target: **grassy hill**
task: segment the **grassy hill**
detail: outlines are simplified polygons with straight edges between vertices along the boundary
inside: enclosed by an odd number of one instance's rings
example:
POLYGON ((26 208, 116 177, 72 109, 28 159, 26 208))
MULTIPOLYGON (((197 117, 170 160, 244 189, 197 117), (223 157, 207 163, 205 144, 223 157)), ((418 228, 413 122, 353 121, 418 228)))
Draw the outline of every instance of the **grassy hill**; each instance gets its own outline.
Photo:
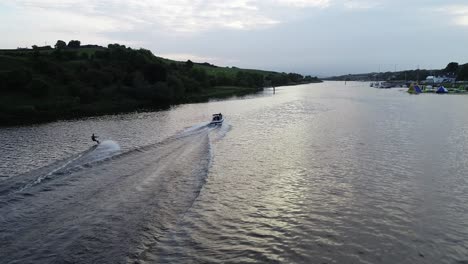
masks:
POLYGON ((203 101, 209 99, 254 93, 266 86, 278 86, 321 81, 315 77, 266 71, 216 66, 208 63, 178 62, 154 56, 149 50, 128 48, 118 44, 110 44, 107 48, 95 45, 79 46, 74 47, 64 46, 54 48, 48 47, 36 47, 32 49, 0 50, 0 125, 6 125, 48 121, 60 118, 68 118, 147 109, 161 109, 173 104, 203 101))
POLYGON ((298 74, 235 68, 236 67, 220 67, 207 63, 180 62, 154 56, 149 50, 128 48, 118 44, 109 44, 107 48, 95 45, 80 46, 78 41, 77 46, 62 46, 56 48, 35 46, 31 49, 0 50, 0 125, 8 125, 41 122, 59 119, 132 111, 143 109, 162 109, 174 104, 203 101, 212 98, 219 98, 256 92, 266 86, 276 86, 315 82, 321 82, 316 77, 304 76, 298 74))

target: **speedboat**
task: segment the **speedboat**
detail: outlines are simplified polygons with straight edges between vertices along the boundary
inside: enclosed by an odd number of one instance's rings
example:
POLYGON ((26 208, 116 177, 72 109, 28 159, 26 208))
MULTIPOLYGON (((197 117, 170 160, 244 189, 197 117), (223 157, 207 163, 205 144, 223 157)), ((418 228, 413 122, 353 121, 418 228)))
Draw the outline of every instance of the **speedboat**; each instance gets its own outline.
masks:
POLYGON ((210 125, 214 125, 221 124, 223 123, 224 119, 223 115, 220 113, 218 114, 213 114, 213 117, 211 123, 210 121, 210 125))

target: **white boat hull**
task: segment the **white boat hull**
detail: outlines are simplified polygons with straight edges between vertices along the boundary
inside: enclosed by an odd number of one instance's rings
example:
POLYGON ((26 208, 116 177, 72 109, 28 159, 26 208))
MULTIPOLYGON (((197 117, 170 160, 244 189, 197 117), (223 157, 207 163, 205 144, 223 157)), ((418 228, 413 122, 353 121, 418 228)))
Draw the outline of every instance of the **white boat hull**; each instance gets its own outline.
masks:
POLYGON ((213 125, 222 124, 224 120, 224 118, 220 119, 222 120, 214 120, 210 122, 210 125, 213 125))

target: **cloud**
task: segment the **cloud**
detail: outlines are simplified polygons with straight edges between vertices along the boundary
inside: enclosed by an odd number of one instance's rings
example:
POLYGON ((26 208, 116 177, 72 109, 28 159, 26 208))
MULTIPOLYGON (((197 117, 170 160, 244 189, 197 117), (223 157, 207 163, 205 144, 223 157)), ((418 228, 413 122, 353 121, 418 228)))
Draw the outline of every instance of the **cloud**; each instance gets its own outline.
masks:
POLYGON ((204 31, 223 28, 241 30, 251 30, 269 27, 281 22, 269 17, 261 12, 257 6, 246 0, 238 0, 227 3, 216 1, 180 1, 183 2, 188 2, 181 5, 173 6, 166 6, 167 10, 164 14, 171 14, 168 16, 164 16, 160 22, 166 29, 185 32, 191 32, 204 31))
POLYGON ((440 12, 444 13, 448 16, 453 18, 452 19, 453 24, 460 26, 468 26, 468 5, 448 5, 446 6, 437 8, 436 10, 440 12))
POLYGON ((357 10, 370 9, 375 8, 380 6, 381 4, 380 2, 376 0, 374 1, 370 1, 352 0, 345 0, 344 4, 343 2, 344 7, 349 8, 347 9, 357 10))
POLYGON ((315 8, 341 7, 344 7, 348 9, 369 9, 377 7, 381 5, 383 0, 373 0, 375 1, 367 0, 276 0, 277 4, 289 7, 302 8, 312 7, 315 8))
MULTIPOLYGON (((261 12, 257 6, 255 1, 243 0, 233 0, 228 2, 212 0, 141 0, 137 1, 111 0, 96 1, 90 0, 75 1, 67 0, 12 0, 11 3, 22 9, 33 9, 52 10, 68 14, 72 13, 76 15, 92 18, 100 18, 104 17, 115 22, 120 25, 125 24, 129 27, 134 27, 151 26, 167 32, 197 32, 223 28, 241 30, 250 30, 274 26, 281 21, 269 17, 261 12)), ((96 27, 101 27, 108 22, 104 21, 103 23, 96 23, 96 27)))
POLYGON ((277 4, 292 7, 298 7, 302 8, 307 7, 317 7, 324 8, 330 6, 331 2, 331 0, 277 0, 277 4))
POLYGON ((327 8, 334 5, 341 6, 351 9, 366 9, 374 7, 379 0, 372 2, 368 0, 233 0, 229 1, 209 0, 103 0, 99 1, 91 0, 12 0, 7 3, 22 10, 32 17, 45 13, 49 14, 49 19, 57 22, 50 29, 58 32, 75 28, 85 28, 98 34, 103 31, 114 32, 134 29, 163 32, 167 34, 190 33, 197 33, 221 29, 240 30, 254 30, 270 28, 294 18, 296 13, 303 8, 327 8))
POLYGON ((459 16, 459 17, 455 19, 455 23, 462 26, 468 26, 468 15, 464 16, 459 16))
POLYGON ((0 32, 9 36, 7 39, 3 39, 0 44, 8 47, 38 45, 42 45, 46 43, 52 45, 51 41, 62 39, 66 40, 80 38, 88 42, 99 44, 105 44, 114 41, 129 45, 128 41, 116 39, 109 40, 104 33, 121 30, 132 30, 130 25, 114 18, 100 15, 88 16, 83 13, 58 10, 59 9, 45 9, 26 3, 27 5, 20 7, 3 6, 5 10, 0 17, 0 32))

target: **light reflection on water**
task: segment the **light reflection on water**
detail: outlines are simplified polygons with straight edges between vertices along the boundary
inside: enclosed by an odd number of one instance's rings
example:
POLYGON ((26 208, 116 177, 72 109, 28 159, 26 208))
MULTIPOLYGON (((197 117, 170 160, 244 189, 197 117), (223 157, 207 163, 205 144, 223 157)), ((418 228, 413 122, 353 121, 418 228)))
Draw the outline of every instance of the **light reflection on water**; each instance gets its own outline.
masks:
POLYGON ((197 202, 158 252, 156 259, 171 262, 182 262, 194 259, 204 262, 217 262, 221 259, 235 262, 358 263, 422 263, 433 262, 450 263, 466 260, 467 248, 467 211, 463 207, 467 192, 465 179, 457 196, 443 185, 449 179, 440 177, 441 167, 457 168, 454 174, 458 180, 466 173, 466 133, 453 133, 460 127, 466 127, 467 120, 460 114, 433 113, 446 104, 455 104, 465 110, 464 97, 413 97, 396 90, 375 90, 360 86, 349 89, 325 84, 329 90, 317 90, 307 87, 292 89, 286 101, 252 110, 245 121, 232 120, 233 129, 224 140, 215 146, 215 158, 209 179, 197 202), (440 197, 441 192, 449 198, 440 197))
POLYGON ((236 263, 462 263, 468 260, 468 183, 468 126, 466 96, 409 95, 398 89, 384 90, 369 88, 366 84, 354 83, 345 87, 342 83, 328 82, 323 84, 277 88, 277 94, 272 96, 269 91, 247 99, 178 106, 168 111, 96 118, 38 126, 0 130, 0 137, 5 148, 1 160, 0 175, 18 174, 44 165, 62 156, 77 153, 90 147, 88 136, 93 132, 118 142, 123 151, 161 141, 188 127, 208 121, 212 113, 222 112, 230 126, 214 135, 211 142, 212 159, 205 184, 193 204, 156 243, 152 244, 141 257, 141 261, 164 263, 211 262, 236 263))

